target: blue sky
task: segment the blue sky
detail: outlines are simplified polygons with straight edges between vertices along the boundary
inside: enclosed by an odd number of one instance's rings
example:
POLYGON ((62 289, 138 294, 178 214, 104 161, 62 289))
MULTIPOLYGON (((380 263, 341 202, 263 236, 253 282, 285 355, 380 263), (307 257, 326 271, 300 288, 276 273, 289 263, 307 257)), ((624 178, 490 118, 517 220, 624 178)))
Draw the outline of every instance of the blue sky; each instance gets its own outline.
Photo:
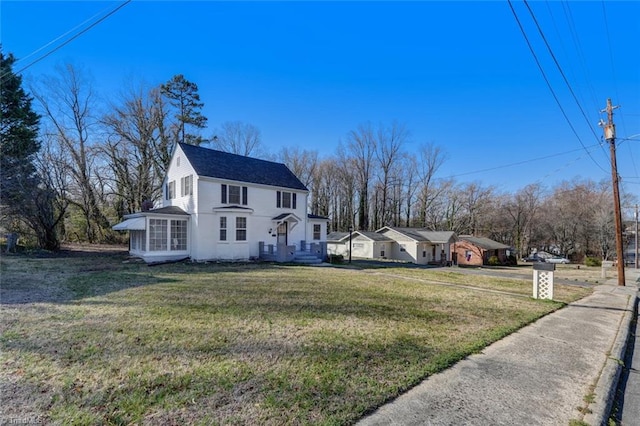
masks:
MULTIPOLYGON (((164 2, 134 0, 104 21, 23 72, 26 83, 55 73, 55 66, 69 62, 91 74, 96 92, 106 100, 115 100, 118 93, 132 84, 159 85, 179 73, 198 85, 209 127, 203 134, 208 137, 224 121, 239 120, 259 127, 265 147, 272 153, 291 146, 317 150, 321 156, 332 156, 347 133, 365 122, 389 124, 394 120, 405 124, 412 134, 406 150, 415 151, 420 144, 431 143, 440 146, 448 157, 437 176, 496 186, 499 190, 515 191, 534 181, 550 187, 566 179, 610 180, 609 147, 601 142, 602 131, 597 124, 608 97, 621 108, 615 111, 618 141, 618 166, 625 190, 640 196, 640 1, 611 2, 535 1, 528 3, 556 59, 551 56, 524 1, 513 1, 513 6, 558 101, 547 86, 507 1, 391 2, 164 2)), ((1 37, 4 53, 11 52, 20 60, 14 70, 26 66, 114 8, 122 2, 1 1, 1 37), (34 52, 71 30, 69 34, 38 52, 34 52)))

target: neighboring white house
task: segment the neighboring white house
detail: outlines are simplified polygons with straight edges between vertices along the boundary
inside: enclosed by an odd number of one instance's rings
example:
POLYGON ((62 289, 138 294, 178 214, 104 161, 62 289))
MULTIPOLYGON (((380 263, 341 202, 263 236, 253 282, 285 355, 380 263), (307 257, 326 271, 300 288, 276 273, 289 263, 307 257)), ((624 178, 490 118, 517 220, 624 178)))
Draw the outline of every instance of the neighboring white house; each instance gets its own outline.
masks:
POLYGON ((450 260, 451 245, 456 241, 455 233, 451 231, 432 231, 416 228, 403 228, 386 226, 374 232, 362 231, 354 231, 351 235, 351 242, 349 242, 349 233, 339 232, 333 232, 327 236, 327 250, 329 254, 348 256, 350 249, 352 257, 374 259, 389 259, 422 264, 447 264, 450 260))
POLYGON ((332 232, 327 237, 327 251, 329 254, 340 255, 348 257, 350 246, 351 246, 352 257, 375 259, 375 258, 386 259, 394 241, 386 236, 375 232, 367 231, 355 231, 351 233, 351 243, 349 233, 341 232, 332 232))
POLYGON ((163 185, 162 207, 125 216, 125 220, 112 228, 130 232, 130 253, 150 262, 190 258, 195 261, 214 260, 247 260, 261 257, 273 260, 289 261, 301 250, 310 250, 320 259, 326 255, 327 218, 308 214, 307 209, 308 190, 302 182, 283 164, 180 143, 173 153, 163 185))

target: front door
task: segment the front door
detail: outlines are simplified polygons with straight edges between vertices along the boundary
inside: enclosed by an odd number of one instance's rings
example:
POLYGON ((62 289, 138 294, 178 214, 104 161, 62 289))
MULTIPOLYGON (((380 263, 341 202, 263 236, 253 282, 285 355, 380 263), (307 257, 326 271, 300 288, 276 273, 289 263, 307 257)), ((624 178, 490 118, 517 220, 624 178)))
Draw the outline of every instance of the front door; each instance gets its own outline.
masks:
POLYGON ((283 244, 287 245, 287 222, 284 222, 277 226, 277 243, 278 245, 283 244))

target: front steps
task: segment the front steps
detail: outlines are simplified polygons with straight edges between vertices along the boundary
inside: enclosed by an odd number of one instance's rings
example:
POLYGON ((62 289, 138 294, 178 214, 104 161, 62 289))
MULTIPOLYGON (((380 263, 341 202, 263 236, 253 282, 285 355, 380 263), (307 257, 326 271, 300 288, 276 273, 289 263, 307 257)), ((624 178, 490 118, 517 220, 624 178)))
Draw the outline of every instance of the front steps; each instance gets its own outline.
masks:
POLYGON ((318 258, 316 255, 308 253, 309 252, 296 252, 295 251, 293 263, 306 264, 318 264, 323 263, 322 259, 318 258))

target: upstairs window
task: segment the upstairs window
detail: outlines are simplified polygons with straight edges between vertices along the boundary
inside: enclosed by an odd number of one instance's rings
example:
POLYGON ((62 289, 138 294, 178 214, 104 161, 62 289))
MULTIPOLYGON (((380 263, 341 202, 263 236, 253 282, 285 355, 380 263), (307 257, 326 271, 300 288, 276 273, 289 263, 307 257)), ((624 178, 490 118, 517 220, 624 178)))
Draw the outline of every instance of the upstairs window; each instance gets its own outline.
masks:
POLYGON ((225 204, 248 205, 248 188, 244 186, 221 184, 221 203, 225 204))
POLYGON ((166 195, 168 200, 173 199, 174 199, 176 194, 175 189, 175 181, 170 181, 166 186, 166 195))
POLYGON ((279 208, 296 209, 297 194, 296 193, 281 191, 276 191, 276 207, 279 208))
POLYGON ((186 196, 193 195, 193 175, 189 175, 182 178, 181 179, 181 196, 186 196))

